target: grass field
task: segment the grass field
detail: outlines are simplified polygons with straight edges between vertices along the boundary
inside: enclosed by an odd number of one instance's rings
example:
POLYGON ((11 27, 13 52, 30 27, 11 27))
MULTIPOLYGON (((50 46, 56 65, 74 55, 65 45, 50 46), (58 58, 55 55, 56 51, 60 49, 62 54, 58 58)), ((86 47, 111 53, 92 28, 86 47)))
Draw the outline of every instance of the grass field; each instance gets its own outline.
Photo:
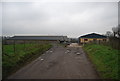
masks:
POLYGON ((3 48, 2 60, 3 74, 3 78, 4 78, 6 77, 14 71, 16 70, 25 64, 25 63, 30 61, 37 57, 50 48, 52 45, 48 44, 17 44, 16 43, 15 48, 14 50, 14 45, 4 45, 3 48))
POLYGON ((113 49, 110 47, 101 45, 91 44, 86 44, 83 48, 87 53, 89 57, 95 66, 98 72, 101 77, 101 78, 106 79, 116 79, 120 78, 118 74, 118 70, 120 70, 118 67, 119 63, 118 65, 118 57, 120 54, 119 55, 120 51, 120 50, 113 49))

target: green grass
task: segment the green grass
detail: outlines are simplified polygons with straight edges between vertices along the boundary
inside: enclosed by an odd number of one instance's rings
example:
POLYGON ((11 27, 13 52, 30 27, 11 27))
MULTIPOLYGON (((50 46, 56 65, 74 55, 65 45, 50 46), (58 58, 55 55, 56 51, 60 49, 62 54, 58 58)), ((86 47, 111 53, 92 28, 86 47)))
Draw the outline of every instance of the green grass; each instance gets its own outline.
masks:
POLYGON ((95 63, 95 66, 101 78, 106 79, 118 79, 119 77, 118 72, 118 68, 120 70, 118 67, 118 55, 120 55, 119 52, 120 54, 120 50, 113 49, 110 47, 101 45, 93 44, 86 44, 83 48, 87 53, 89 57, 93 63, 94 65, 95 63))
POLYGON ((36 58, 51 47, 53 45, 47 44, 16 44, 15 47, 15 52, 14 50, 14 46, 12 45, 4 45, 3 48, 2 60, 3 74, 3 78, 7 77, 7 76, 13 72, 18 69, 25 64, 30 61, 34 59, 35 58, 36 58))

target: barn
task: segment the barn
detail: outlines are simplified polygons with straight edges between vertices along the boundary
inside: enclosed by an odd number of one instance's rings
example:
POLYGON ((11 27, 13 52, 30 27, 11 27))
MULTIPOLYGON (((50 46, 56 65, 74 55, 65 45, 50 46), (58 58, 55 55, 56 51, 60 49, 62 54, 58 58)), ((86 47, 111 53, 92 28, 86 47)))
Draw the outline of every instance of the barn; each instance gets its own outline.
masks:
POLYGON ((87 34, 79 37, 78 40, 79 40, 79 44, 83 44, 93 42, 106 42, 110 39, 107 38, 107 36, 102 35, 95 33, 90 33, 92 34, 87 34))
POLYGON ((27 42, 25 43, 36 42, 40 42, 38 43, 42 42, 40 43, 47 42, 56 43, 60 42, 58 43, 64 42, 68 42, 69 41, 67 37, 68 36, 14 36, 6 40, 6 43, 9 44, 15 43, 13 42, 15 41, 17 43, 22 43, 27 42))

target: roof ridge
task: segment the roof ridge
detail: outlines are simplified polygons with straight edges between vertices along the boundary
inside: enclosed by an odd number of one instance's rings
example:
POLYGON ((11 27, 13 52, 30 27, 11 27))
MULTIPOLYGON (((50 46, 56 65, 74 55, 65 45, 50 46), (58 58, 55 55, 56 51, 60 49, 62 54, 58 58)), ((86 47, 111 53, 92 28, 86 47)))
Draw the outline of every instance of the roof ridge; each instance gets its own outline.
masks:
POLYGON ((99 34, 95 33, 91 33, 86 35, 80 36, 80 38, 106 38, 106 36, 99 34))

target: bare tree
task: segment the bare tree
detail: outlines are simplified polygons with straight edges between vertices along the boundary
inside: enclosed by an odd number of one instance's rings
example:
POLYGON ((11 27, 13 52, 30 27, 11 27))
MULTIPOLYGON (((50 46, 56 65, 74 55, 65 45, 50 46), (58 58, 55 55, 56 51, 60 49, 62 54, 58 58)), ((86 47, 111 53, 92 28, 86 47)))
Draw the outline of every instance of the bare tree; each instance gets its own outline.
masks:
POLYGON ((120 39, 120 23, 118 26, 118 35, 120 39))
POLYGON ((117 31, 117 27, 113 27, 112 29, 114 37, 116 37, 117 33, 118 29, 117 31))
POLYGON ((105 35, 109 37, 113 35, 114 34, 110 31, 107 31, 105 35))
POLYGON ((120 23, 117 27, 113 27, 112 30, 115 38, 116 37, 120 37, 120 23))

